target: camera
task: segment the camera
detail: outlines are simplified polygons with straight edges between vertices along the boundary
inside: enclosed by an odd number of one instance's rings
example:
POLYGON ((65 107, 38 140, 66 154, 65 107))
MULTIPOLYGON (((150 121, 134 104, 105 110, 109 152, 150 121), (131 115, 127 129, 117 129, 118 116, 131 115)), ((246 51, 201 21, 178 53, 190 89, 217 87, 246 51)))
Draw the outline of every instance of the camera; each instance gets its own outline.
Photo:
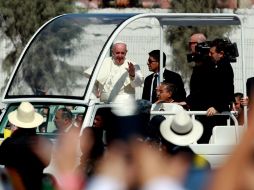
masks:
POLYGON ((209 56, 210 48, 210 41, 205 41, 207 42, 197 43, 197 45, 195 47, 195 53, 193 53, 187 54, 187 61, 190 62, 195 61, 193 62, 198 62, 206 60, 209 56))
MULTIPOLYGON (((210 48, 215 44, 215 41, 217 41, 221 49, 224 53, 224 58, 230 61, 231 62, 236 62, 236 57, 240 56, 239 55, 237 45, 236 43, 231 43, 231 41, 227 38, 223 39, 217 39, 213 41, 208 41, 200 43, 197 43, 196 47, 195 48, 195 53, 193 53, 187 54, 187 61, 190 62, 195 61, 193 62, 198 62, 207 60, 209 57, 210 48)), ((217 47, 218 49, 218 46, 217 47)))
POLYGON ((221 39, 223 40, 224 50, 224 57, 230 61, 231 62, 235 62, 237 61, 236 58, 237 57, 239 56, 237 45, 236 43, 231 43, 231 41, 227 38, 225 39, 221 39))

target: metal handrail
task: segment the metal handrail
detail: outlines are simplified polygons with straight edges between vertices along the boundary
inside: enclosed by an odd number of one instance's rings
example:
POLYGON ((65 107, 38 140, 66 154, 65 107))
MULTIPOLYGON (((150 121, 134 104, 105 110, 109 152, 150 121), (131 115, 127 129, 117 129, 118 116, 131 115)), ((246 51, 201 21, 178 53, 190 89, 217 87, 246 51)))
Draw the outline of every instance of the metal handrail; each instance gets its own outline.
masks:
MULTIPOLYGON (((214 114, 217 115, 227 115, 233 120, 235 129, 235 134, 236 142, 239 142, 240 138, 239 134, 238 133, 236 128, 240 126, 239 125, 238 121, 235 116, 236 115, 239 113, 236 111, 225 111, 220 113, 214 114)), ((150 111, 151 115, 175 115, 176 113, 177 112, 167 111, 150 111)), ((196 115, 207 115, 207 111, 186 111, 188 114, 192 116, 192 119, 194 116, 194 120, 196 115)))
MULTIPOLYGON (((228 115, 233 121, 235 126, 238 126, 239 125, 238 121, 235 116, 239 112, 235 111, 225 111, 223 112, 214 114, 217 115, 228 115)), ((167 111, 150 111, 151 115, 175 115, 176 113, 177 112, 167 111)), ((188 114, 194 116, 194 119, 196 115, 207 115, 207 111, 186 111, 188 114)))

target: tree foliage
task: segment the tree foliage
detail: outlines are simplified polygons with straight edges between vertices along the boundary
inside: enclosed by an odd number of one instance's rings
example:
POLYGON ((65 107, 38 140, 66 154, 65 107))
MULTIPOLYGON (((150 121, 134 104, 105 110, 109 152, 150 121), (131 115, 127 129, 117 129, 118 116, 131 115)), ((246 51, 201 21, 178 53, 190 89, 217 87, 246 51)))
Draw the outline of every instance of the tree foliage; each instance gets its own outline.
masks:
POLYGON ((10 1, 0 1, 1 26, 0 30, 4 33, 6 37, 11 41, 14 48, 7 56, 3 62, 3 66, 4 70, 10 71, 10 70, 15 63, 25 45, 37 29, 43 24, 50 19, 60 14, 71 12, 74 10, 73 4, 73 0, 27 0, 23 1, 17 0, 12 0, 10 1))
MULTIPOLYGON (((19 0, 4 0, 0 2, 0 30, 11 42, 13 47, 10 53, 4 58, 2 65, 3 70, 9 74, 20 55, 23 49, 36 30, 44 24, 45 22, 58 15, 75 11, 74 0, 27 0, 23 1, 19 0)), ((78 75, 76 74, 77 70, 72 70, 68 67, 70 70, 66 71, 64 70, 57 76, 50 76, 50 73, 55 73, 55 68, 50 64, 50 60, 53 60, 53 57, 61 55, 61 49, 66 52, 66 47, 69 47, 72 39, 77 37, 77 28, 71 28, 67 31, 60 31, 61 34, 53 39, 44 44, 44 47, 33 47, 36 49, 40 48, 40 55, 34 57, 30 60, 33 64, 28 64, 28 68, 23 69, 23 77, 32 89, 44 87, 42 84, 34 84, 35 82, 34 78, 31 78, 31 73, 38 71, 34 76, 39 75, 43 76, 44 82, 50 84, 50 81, 57 78, 64 83, 57 88, 60 88, 67 84, 72 83, 78 75), (68 78, 73 80, 68 82, 66 82, 66 73, 73 76, 68 78), (49 52, 47 47, 53 47, 50 49, 56 49, 60 51, 56 52, 49 52), (47 62, 47 64, 37 64, 36 58, 41 62, 47 62), (38 67, 42 67, 39 70, 38 67), (45 74, 45 68, 47 71, 45 74)), ((67 64, 63 61, 58 61, 62 64, 67 64)))
POLYGON ((83 31, 80 25, 75 23, 72 19, 63 19, 59 18, 58 20, 53 22, 48 25, 37 35, 22 61, 23 63, 23 77, 30 86, 35 94, 38 89, 55 89, 56 92, 60 92, 62 94, 71 94, 68 92, 74 84, 75 87, 75 82, 78 77, 82 76, 83 70, 82 68, 78 68, 70 65, 64 59, 74 57, 76 48, 72 41, 78 40, 80 36, 78 35, 83 31))
MULTIPOLYGON (((166 34, 167 42, 171 45, 172 49, 172 58, 170 64, 174 70, 181 72, 183 78, 185 82, 188 82, 191 74, 192 70, 191 64, 187 63, 186 55, 189 51, 188 43, 190 37, 192 33, 200 32, 206 34, 209 41, 215 38, 222 37, 226 34, 229 34, 232 30, 232 26, 198 26, 200 27, 192 26, 185 27, 181 26, 177 27, 169 27, 166 34)), ((179 13, 218 13, 219 9, 216 8, 216 0, 172 0, 172 12, 179 13)))

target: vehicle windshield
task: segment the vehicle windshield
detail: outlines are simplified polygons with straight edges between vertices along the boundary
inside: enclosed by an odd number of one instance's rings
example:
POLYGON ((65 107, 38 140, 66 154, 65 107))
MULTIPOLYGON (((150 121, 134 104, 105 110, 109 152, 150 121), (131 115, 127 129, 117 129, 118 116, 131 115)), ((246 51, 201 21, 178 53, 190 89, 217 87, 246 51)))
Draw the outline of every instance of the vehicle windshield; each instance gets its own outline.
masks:
POLYGON ((19 65, 10 84, 9 88, 6 94, 6 98, 29 97, 54 97, 83 99, 90 79, 90 77, 84 77, 84 69, 94 67, 108 38, 121 22, 132 15, 126 14, 120 14, 114 17, 110 14, 70 14, 61 16, 49 22, 36 34, 34 36, 24 51, 19 61, 19 65), (96 29, 96 33, 92 32, 96 29))

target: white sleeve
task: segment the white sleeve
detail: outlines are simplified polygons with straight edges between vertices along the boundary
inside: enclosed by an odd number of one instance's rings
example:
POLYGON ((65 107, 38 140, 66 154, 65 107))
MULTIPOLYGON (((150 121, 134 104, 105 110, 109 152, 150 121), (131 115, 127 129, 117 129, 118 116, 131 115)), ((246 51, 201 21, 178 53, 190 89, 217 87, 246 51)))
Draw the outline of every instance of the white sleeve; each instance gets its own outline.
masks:
POLYGON ((126 184, 114 178, 106 176, 94 176, 96 177, 92 178, 90 182, 89 181, 86 190, 127 190, 126 184))
POLYGON ((162 178, 158 178, 150 181, 144 185, 141 189, 142 190, 186 190, 180 183, 170 178, 166 177, 160 177, 162 178))
POLYGON ((140 68, 139 65, 135 65, 135 75, 134 79, 131 79, 131 86, 133 87, 137 87, 142 86, 143 82, 144 82, 144 78, 140 68))

